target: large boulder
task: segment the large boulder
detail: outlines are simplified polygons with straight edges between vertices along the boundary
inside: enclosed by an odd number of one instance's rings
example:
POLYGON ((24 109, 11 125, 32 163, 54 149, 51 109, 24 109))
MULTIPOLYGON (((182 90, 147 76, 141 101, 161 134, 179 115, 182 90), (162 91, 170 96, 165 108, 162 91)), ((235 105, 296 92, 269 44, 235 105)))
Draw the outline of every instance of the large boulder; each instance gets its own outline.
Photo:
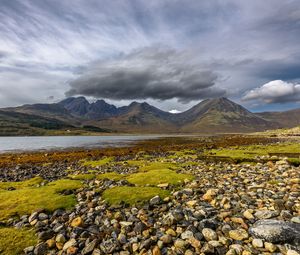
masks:
POLYGON ((256 238, 259 238, 272 243, 288 243, 298 245, 296 246, 300 245, 300 224, 296 223, 288 222, 277 220, 258 220, 249 230, 250 234, 256 238))

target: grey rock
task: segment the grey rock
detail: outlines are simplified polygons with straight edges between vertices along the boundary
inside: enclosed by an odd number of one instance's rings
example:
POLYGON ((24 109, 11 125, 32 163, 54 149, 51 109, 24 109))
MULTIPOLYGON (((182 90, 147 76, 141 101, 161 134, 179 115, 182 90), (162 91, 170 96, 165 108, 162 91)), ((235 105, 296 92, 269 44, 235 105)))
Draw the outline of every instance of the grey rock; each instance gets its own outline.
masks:
POLYGON ((194 237, 193 232, 191 231, 186 231, 181 234, 181 238, 184 240, 189 239, 194 237))
POLYGON ((300 224, 300 216, 296 216, 292 218, 291 221, 291 222, 300 224))
POLYGON ((38 219, 42 221, 48 219, 48 215, 44 213, 40 213, 38 216, 38 219))
POLYGON ((151 205, 158 205, 159 204, 161 200, 159 196, 158 195, 150 199, 150 201, 149 201, 151 205))
POLYGON ((287 222, 276 220, 261 220, 259 221, 258 221, 251 227, 249 231, 251 235, 257 238, 263 239, 265 241, 273 243, 283 243, 300 244, 300 224, 296 223, 287 222))
POLYGON ((28 221, 31 222, 36 219, 38 218, 38 212, 35 212, 33 213, 29 216, 28 221))
POLYGON ((193 195, 193 190, 188 188, 184 189, 181 191, 181 192, 186 195, 189 196, 193 195))
POLYGON ((102 252, 103 250, 104 254, 106 254, 113 253, 117 247, 117 245, 115 241, 110 239, 106 241, 105 241, 100 244, 100 248, 102 252))
POLYGON ((31 253, 32 252, 33 252, 35 247, 33 246, 28 246, 30 247, 26 247, 24 250, 24 253, 27 254, 31 253))
POLYGON ((57 235, 55 240, 57 241, 55 242, 61 243, 65 243, 66 241, 66 239, 64 235, 63 234, 59 234, 57 235))
POLYGON ((207 241, 216 240, 218 239, 218 237, 215 231, 211 229, 207 228, 204 228, 202 231, 202 233, 204 237, 207 241))
POLYGON ((140 233, 146 229, 147 227, 143 222, 140 222, 136 223, 133 230, 137 233, 140 233))
POLYGON ((172 242, 172 237, 169 235, 163 235, 160 239, 163 243, 168 244, 172 242))
POLYGON ((81 253, 84 255, 91 254, 96 247, 98 243, 97 240, 98 239, 96 239, 92 241, 86 245, 84 249, 83 249, 81 253))
POLYGON ((254 216, 259 219, 268 219, 273 218, 278 216, 280 214, 276 211, 266 210, 260 210, 256 212, 254 216))
POLYGON ((41 240, 45 241, 52 238, 54 235, 54 231, 50 230, 45 231, 41 232, 38 234, 38 238, 41 240))
POLYGON ((77 243, 78 242, 74 239, 71 239, 65 243, 63 247, 63 249, 64 251, 68 249, 70 247, 72 247, 76 245, 77 243))
POLYGON ((34 254, 37 255, 42 255, 46 254, 47 250, 47 245, 45 243, 41 243, 37 245, 34 250, 34 254))
POLYGON ((118 237, 118 241, 122 244, 125 244, 127 241, 126 235, 122 233, 120 233, 118 237))

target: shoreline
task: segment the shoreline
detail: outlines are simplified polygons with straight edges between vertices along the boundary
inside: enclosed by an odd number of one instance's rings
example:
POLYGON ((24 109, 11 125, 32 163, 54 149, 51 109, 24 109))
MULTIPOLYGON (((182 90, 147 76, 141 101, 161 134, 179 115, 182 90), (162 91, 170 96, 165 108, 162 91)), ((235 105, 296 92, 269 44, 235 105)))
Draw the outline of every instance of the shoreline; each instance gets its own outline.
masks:
POLYGON ((219 147, 231 145, 241 145, 259 143, 266 143, 280 140, 276 138, 274 138, 244 135, 219 135, 215 136, 191 136, 178 136, 174 138, 173 136, 167 137, 161 137, 157 139, 153 139, 133 141, 132 143, 121 147, 86 148, 82 147, 70 148, 59 150, 29 151, 14 152, 0 153, 0 167, 22 164, 39 164, 60 161, 64 161, 71 162, 85 157, 92 158, 104 156, 115 156, 127 154, 130 155, 143 151, 169 151, 181 149, 202 148, 215 146, 219 147))

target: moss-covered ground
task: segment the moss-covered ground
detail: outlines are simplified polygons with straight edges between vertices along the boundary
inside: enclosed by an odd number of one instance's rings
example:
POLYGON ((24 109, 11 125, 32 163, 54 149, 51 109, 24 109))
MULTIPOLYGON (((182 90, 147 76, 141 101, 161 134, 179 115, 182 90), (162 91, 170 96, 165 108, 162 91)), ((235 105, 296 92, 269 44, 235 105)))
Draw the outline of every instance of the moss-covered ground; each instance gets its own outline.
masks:
POLYGON ((114 172, 110 172, 108 173, 100 174, 96 176, 96 179, 101 180, 108 179, 116 181, 118 181, 122 179, 126 178, 126 175, 119 174, 114 172))
POLYGON ((72 179, 73 180, 90 180, 94 179, 96 175, 91 173, 89 174, 79 174, 69 175, 68 177, 72 179))
POLYGON ((82 165, 85 166, 92 167, 92 168, 105 165, 111 162, 112 160, 113 162, 113 157, 104 157, 104 158, 97 160, 92 160, 94 161, 87 160, 83 161, 82 165))
MULTIPOLYGON (((273 153, 278 154, 283 154, 281 155, 292 153, 290 154, 296 153, 300 153, 300 143, 274 143, 276 144, 262 145, 235 146, 233 147, 208 150, 205 154, 209 156, 224 157, 228 157, 240 161, 250 161, 254 159, 258 156, 267 156, 273 153)), ((299 163, 299 158, 289 158, 290 162, 295 164, 299 163)))
POLYGON ((22 254, 25 248, 36 244, 38 240, 37 241, 37 237, 35 234, 34 230, 30 229, 19 229, 4 227, 5 228, 0 228, 0 254, 5 255, 13 255, 22 254))
POLYGON ((63 179, 48 183, 42 186, 37 186, 37 182, 39 182, 42 180, 34 178, 36 179, 17 183, 12 182, 10 183, 0 183, 0 220, 4 220, 18 215, 21 216, 25 214, 29 214, 38 209, 44 209, 48 211, 53 211, 59 208, 71 208, 76 204, 76 200, 74 195, 66 195, 60 194, 66 190, 73 190, 77 189, 81 187, 81 182, 76 180, 67 180, 63 179), (11 190, 12 187, 15 190, 11 190), (8 191, 8 187, 10 188, 8 191))
POLYGON ((1 190, 5 190, 13 188, 14 189, 21 189, 31 187, 35 187, 39 185, 44 182, 46 182, 40 177, 36 177, 22 182, 0 182, 0 193, 1 191, 1 190))
POLYGON ((158 195, 162 198, 163 198, 169 195, 169 192, 156 187, 131 187, 123 186, 121 187, 115 187, 107 190, 103 193, 103 197, 108 203, 113 204, 119 204, 122 202, 132 205, 142 203, 147 200, 148 200, 157 195, 158 195))
POLYGON ((141 186, 150 185, 157 185, 163 183, 173 184, 174 185, 182 183, 186 179, 190 180, 193 179, 193 176, 186 174, 179 174, 169 169, 156 169, 158 170, 153 170, 145 172, 138 173, 132 174, 126 178, 131 183, 141 186))
POLYGON ((159 184, 166 183, 174 185, 181 185, 185 179, 192 180, 194 177, 191 175, 178 173, 175 171, 181 167, 179 165, 171 162, 163 162, 161 158, 157 161, 149 161, 144 158, 148 158, 143 155, 143 158, 138 160, 131 160, 123 162, 122 161, 123 165, 134 166, 138 168, 138 172, 126 175, 123 175, 115 173, 109 173, 97 175, 97 179, 102 179, 106 178, 114 180, 126 179, 130 183, 137 185, 136 187, 117 187, 106 190, 103 195, 104 199, 111 204, 117 204, 123 201, 124 202, 130 204, 141 203, 148 200, 153 197, 157 195, 164 197, 168 194, 168 191, 161 189, 157 187, 148 187, 151 186, 156 186, 159 184))

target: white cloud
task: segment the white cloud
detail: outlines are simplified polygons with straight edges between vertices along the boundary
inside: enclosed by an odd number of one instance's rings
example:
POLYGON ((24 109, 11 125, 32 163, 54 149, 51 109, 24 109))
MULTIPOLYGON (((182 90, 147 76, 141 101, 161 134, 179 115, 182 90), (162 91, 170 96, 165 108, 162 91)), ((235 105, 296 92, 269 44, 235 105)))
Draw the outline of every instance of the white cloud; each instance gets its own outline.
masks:
POLYGON ((174 114, 175 114, 183 112, 176 109, 173 109, 168 112, 174 114))
POLYGON ((257 100, 262 101, 266 103, 280 103, 295 102, 300 101, 300 84, 286 82, 281 80, 276 80, 268 82, 260 87, 254 89, 247 92, 243 98, 243 100, 257 100))

